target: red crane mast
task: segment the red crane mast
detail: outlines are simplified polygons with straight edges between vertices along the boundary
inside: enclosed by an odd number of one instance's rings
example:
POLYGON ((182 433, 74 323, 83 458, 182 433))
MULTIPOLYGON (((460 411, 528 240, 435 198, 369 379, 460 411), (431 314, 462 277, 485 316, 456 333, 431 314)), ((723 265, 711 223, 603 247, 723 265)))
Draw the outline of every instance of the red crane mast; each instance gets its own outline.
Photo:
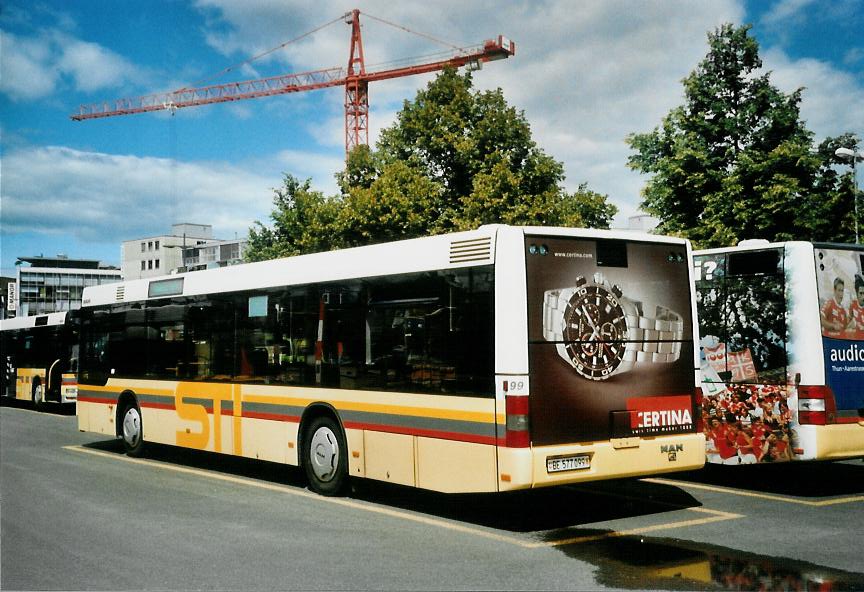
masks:
POLYGON ((300 73, 192 88, 184 88, 169 92, 83 105, 70 118, 77 121, 163 110, 173 111, 181 108, 313 90, 345 85, 345 137, 346 153, 358 145, 368 145, 369 82, 437 71, 449 66, 458 68, 464 65, 478 69, 482 63, 507 58, 515 54, 515 44, 502 35, 476 46, 454 49, 454 55, 441 59, 416 63, 397 68, 370 71, 366 70, 358 8, 345 15, 345 21, 352 26, 349 58, 347 68, 337 67, 300 73))

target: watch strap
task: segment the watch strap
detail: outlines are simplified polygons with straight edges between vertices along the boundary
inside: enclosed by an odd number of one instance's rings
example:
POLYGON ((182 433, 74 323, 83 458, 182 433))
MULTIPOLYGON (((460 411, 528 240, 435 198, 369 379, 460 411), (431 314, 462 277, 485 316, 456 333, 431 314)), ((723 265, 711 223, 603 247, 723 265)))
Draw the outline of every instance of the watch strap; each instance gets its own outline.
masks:
MULTIPOLYGON (((667 363, 676 361, 680 358, 684 327, 683 317, 665 306, 656 305, 653 317, 643 316, 641 302, 619 299, 625 307, 628 330, 627 341, 623 362, 667 363)), ((563 328, 564 314, 571 298, 576 291, 575 287, 546 291, 544 297, 542 315, 544 340, 559 344, 558 351, 562 358, 572 363, 564 347, 563 328)), ((619 372, 628 369, 619 367, 619 372)))

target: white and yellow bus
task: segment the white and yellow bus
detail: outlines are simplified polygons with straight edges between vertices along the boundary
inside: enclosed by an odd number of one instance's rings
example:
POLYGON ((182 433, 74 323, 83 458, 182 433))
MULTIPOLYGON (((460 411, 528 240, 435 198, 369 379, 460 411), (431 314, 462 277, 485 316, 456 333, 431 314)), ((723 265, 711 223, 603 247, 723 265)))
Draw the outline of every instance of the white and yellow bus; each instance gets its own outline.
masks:
POLYGON ((837 460, 864 456, 864 247, 852 245, 786 242, 749 241, 735 247, 694 252, 699 320, 704 420, 708 463, 731 465, 814 460, 837 460))
POLYGON ((687 242, 673 238, 577 229, 507 227, 494 225, 472 231, 275 260, 85 289, 82 313, 82 359, 77 412, 80 430, 121 437, 129 454, 140 454, 144 440, 303 466, 312 489, 325 495, 338 493, 351 475, 445 492, 491 492, 692 469, 704 465, 704 437, 696 427, 697 371, 693 320, 695 312, 687 242))
POLYGON ((0 388, 2 396, 31 402, 36 409, 46 402, 65 404, 74 404, 77 398, 78 340, 77 320, 74 311, 15 318, 0 321, 0 355, 3 365, 0 388))

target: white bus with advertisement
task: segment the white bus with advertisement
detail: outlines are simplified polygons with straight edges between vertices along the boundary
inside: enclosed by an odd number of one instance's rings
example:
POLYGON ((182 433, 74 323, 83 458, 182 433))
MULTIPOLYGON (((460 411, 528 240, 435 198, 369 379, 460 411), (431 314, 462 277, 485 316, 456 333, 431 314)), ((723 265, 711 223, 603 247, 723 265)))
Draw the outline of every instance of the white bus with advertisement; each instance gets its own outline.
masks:
POLYGON ((78 410, 79 429, 120 437, 130 454, 140 454, 146 441, 303 466, 312 489, 323 494, 340 493, 349 477, 363 477, 445 492, 492 492, 696 469, 704 464, 704 435, 697 428, 697 365, 689 242, 674 238, 581 229, 490 226, 478 230, 87 288, 82 309, 82 356, 78 410))
POLYGON ((708 462, 726 465, 769 463, 805 460, 837 460, 864 456, 864 246, 799 242, 771 243, 764 241, 750 241, 737 247, 694 252, 703 398, 703 412, 708 462))

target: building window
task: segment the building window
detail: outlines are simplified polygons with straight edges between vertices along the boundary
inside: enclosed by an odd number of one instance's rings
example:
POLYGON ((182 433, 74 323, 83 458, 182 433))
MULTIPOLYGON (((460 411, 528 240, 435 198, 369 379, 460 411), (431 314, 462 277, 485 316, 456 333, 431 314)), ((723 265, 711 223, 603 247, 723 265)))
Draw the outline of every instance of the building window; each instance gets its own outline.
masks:
POLYGON ((146 250, 146 246, 145 242, 141 242, 141 252, 145 252, 146 250))
POLYGON ((153 269, 153 262, 152 260, 148 260, 148 269, 153 269))
POLYGON ((146 268, 146 262, 142 260, 141 263, 141 269, 143 272, 146 268))
POLYGON ((158 260, 155 260, 155 269, 159 269, 160 267, 160 260, 156 259, 158 260))
POLYGON ((155 250, 159 250, 160 246, 160 241, 156 240, 155 243, 155 250))
POLYGON ((152 241, 148 241, 148 251, 152 251, 153 249, 153 243, 152 241))

